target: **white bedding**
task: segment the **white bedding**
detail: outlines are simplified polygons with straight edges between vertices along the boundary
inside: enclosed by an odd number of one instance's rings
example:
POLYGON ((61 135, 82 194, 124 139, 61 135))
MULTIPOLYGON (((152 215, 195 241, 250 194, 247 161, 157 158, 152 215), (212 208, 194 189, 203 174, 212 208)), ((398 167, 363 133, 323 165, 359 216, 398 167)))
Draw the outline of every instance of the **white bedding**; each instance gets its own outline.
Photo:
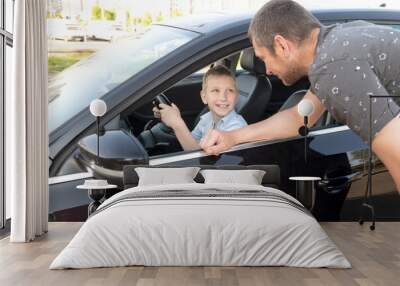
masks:
POLYGON ((116 194, 101 205, 97 213, 87 220, 72 240, 51 264, 49 269, 105 267, 135 265, 160 266, 216 265, 221 266, 281 266, 351 268, 350 264, 313 217, 296 206, 297 201, 283 192, 276 189, 251 185, 203 184, 188 184, 135 187, 116 194), (237 196, 217 197, 176 196, 171 197, 127 199, 117 202, 122 198, 145 193, 140 192, 168 191, 178 190, 202 193, 246 190, 262 191, 272 199, 237 196), (287 199, 286 203, 276 195, 287 199))

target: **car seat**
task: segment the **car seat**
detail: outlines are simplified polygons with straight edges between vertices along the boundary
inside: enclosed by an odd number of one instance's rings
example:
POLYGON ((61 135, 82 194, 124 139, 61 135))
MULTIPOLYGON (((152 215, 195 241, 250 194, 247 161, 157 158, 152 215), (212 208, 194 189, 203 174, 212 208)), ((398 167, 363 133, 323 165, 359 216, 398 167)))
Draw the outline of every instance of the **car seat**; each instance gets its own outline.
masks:
MULTIPOLYGON (((308 90, 298 90, 290 95, 288 98, 280 108, 279 111, 283 111, 284 110, 292 107, 296 105, 302 100, 305 95, 307 91, 308 90)), ((322 127, 326 125, 329 120, 330 116, 326 110, 323 114, 313 126, 315 128, 322 127)))

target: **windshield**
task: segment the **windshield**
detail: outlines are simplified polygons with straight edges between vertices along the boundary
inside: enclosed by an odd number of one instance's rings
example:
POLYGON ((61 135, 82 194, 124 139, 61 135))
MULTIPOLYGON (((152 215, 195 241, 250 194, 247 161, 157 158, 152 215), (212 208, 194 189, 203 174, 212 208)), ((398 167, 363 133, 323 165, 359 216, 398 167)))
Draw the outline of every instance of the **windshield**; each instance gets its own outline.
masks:
POLYGON ((49 133, 53 131, 77 114, 89 106, 90 103, 93 99, 102 97, 111 90, 159 59, 196 37, 197 33, 164 26, 152 26, 141 34, 136 34, 119 42, 115 43, 68 68, 52 79, 49 83, 49 119, 48 123, 49 133))

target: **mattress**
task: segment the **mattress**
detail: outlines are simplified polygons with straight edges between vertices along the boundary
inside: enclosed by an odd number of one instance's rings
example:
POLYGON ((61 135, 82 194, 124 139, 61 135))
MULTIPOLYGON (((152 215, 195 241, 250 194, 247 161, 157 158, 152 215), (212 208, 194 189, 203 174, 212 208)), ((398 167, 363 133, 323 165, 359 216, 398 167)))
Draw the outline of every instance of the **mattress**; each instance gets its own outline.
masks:
POLYGON ((277 189, 255 185, 225 184, 206 184, 192 183, 188 184, 151 186, 139 186, 122 191, 105 201, 98 209, 83 225, 71 241, 52 262, 50 269, 110 267, 137 265, 152 266, 277 266, 351 268, 350 263, 327 235, 312 215, 294 198, 277 189))

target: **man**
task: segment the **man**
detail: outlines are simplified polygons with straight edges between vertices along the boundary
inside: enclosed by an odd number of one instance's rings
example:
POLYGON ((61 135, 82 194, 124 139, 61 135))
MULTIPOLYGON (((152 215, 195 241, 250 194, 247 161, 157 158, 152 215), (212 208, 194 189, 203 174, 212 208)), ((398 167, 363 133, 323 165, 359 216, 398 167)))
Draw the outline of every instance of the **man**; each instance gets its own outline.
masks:
MULTIPOLYGON (((311 85, 304 98, 312 101, 315 108, 314 113, 309 117, 310 124, 314 124, 327 109, 338 122, 346 124, 366 142, 368 142, 369 122, 369 95, 400 95, 400 31, 359 21, 325 27, 303 7, 291 0, 273 0, 266 3, 257 13, 249 26, 249 36, 257 56, 264 61, 268 75, 277 75, 285 85, 291 85, 304 76, 308 76, 311 85)), ((303 125, 303 118, 299 115, 296 106, 257 123, 229 132, 214 130, 208 132, 200 146, 209 154, 218 154, 237 144, 251 141, 281 139, 297 135, 299 127, 303 125)), ((398 190, 400 191, 400 128, 399 107, 392 98, 373 99, 372 149, 386 166, 394 179, 398 190)))

